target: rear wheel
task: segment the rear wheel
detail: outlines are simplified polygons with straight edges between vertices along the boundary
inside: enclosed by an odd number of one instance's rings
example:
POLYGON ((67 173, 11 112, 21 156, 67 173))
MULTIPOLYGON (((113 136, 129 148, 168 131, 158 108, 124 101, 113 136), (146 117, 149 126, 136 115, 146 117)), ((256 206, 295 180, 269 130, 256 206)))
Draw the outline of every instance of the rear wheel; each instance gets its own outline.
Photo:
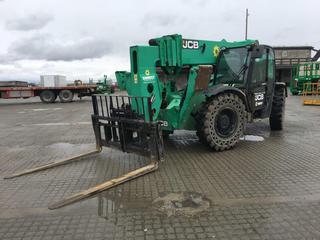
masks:
POLYGON ((59 97, 60 101, 64 103, 69 102, 71 102, 72 101, 74 96, 73 92, 72 92, 69 90, 63 90, 59 92, 59 97))
POLYGON ((284 114, 285 116, 284 110, 285 112, 285 89, 283 88, 276 88, 274 94, 271 113, 269 118, 269 122, 271 130, 282 130, 283 128, 284 114))
POLYGON ((42 91, 40 94, 40 98, 43 103, 52 103, 56 100, 57 96, 54 92, 49 90, 44 90, 46 91, 42 91))
POLYGON ((204 104, 198 116, 197 127, 197 134, 201 142, 209 146, 217 151, 221 151, 229 149, 235 145, 243 134, 245 121, 245 107, 241 99, 237 95, 229 93, 230 94, 226 94, 220 95, 216 97, 204 104))

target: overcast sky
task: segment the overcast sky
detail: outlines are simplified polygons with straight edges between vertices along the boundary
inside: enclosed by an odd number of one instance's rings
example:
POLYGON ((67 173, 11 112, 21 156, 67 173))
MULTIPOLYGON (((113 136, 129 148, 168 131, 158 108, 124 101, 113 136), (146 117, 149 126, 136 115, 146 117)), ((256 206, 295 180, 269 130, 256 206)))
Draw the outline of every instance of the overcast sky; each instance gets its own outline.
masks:
POLYGON ((175 33, 181 33, 185 38, 216 40, 224 39, 231 41, 235 41, 244 39, 245 19, 245 8, 249 8, 249 38, 257 39, 262 43, 273 45, 310 45, 320 48, 320 29, 317 25, 319 21, 318 11, 320 7, 320 0, 218 0, 157 0, 135 0, 129 1, 115 0, 0 0, 0 34, 1 38, 0 51, 0 80, 19 80, 38 81, 41 74, 65 74, 69 80, 95 78, 105 74, 113 77, 116 70, 129 70, 129 45, 146 44, 150 38, 175 33))

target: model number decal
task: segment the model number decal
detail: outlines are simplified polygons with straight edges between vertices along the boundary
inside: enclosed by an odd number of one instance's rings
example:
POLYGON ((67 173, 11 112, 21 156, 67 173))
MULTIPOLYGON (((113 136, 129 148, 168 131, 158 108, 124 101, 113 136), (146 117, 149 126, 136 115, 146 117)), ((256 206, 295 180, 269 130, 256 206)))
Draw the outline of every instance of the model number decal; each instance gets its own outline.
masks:
POLYGON ((153 75, 149 76, 143 76, 142 79, 144 81, 151 81, 155 79, 155 76, 153 75))
POLYGON ((183 39, 182 42, 182 47, 185 49, 198 49, 199 47, 199 42, 195 40, 191 40, 183 39))
POLYGON ((263 92, 261 93, 257 93, 253 94, 255 95, 255 105, 256 107, 259 106, 263 105, 264 95, 265 93, 263 92))

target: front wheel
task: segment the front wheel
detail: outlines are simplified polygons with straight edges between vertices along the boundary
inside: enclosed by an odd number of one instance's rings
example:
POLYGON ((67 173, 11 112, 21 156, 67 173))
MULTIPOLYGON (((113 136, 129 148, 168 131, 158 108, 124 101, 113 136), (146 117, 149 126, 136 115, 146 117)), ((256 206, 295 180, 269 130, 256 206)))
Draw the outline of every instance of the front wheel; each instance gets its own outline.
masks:
POLYGON ((197 134, 201 142, 209 146, 213 149, 217 151, 221 151, 229 149, 235 145, 243 134, 245 121, 245 107, 242 100, 236 95, 231 93, 223 94, 216 97, 204 104, 198 116, 197 123, 197 134))

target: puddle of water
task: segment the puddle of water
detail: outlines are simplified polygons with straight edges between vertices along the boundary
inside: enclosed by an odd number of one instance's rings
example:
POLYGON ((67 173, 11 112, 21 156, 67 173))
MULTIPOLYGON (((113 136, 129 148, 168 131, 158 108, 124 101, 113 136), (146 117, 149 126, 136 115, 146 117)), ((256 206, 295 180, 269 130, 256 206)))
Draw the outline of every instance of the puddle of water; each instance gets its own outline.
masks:
POLYGON ((202 213, 206 211, 210 206, 210 201, 206 197, 199 193, 186 192, 182 193, 170 193, 162 197, 157 198, 153 202, 153 207, 159 211, 167 215, 168 217, 173 216, 187 216, 191 217, 202 213))
POLYGON ((98 216, 105 219, 109 220, 113 219, 115 224, 117 224, 118 220, 118 214, 123 211, 127 209, 138 209, 142 211, 147 208, 151 207, 152 203, 150 200, 130 200, 130 201, 123 196, 122 191, 123 191, 121 188, 119 189, 110 190, 102 192, 97 195, 98 205, 98 216))
POLYGON ((114 190, 102 192, 97 195, 98 207, 98 216, 105 219, 110 220, 114 220, 114 223, 117 224, 118 218, 119 213, 127 210, 128 209, 139 209, 139 211, 144 211, 144 209, 152 208, 169 217, 172 216, 178 216, 191 217, 199 215, 206 212, 210 207, 210 200, 200 193, 190 192, 174 193, 170 193, 158 198, 153 201, 144 199, 129 201, 122 193, 122 189, 114 189, 114 190))
POLYGON ((242 137, 240 137, 240 140, 248 141, 252 141, 257 142, 264 141, 264 137, 260 136, 252 135, 245 135, 242 137))

